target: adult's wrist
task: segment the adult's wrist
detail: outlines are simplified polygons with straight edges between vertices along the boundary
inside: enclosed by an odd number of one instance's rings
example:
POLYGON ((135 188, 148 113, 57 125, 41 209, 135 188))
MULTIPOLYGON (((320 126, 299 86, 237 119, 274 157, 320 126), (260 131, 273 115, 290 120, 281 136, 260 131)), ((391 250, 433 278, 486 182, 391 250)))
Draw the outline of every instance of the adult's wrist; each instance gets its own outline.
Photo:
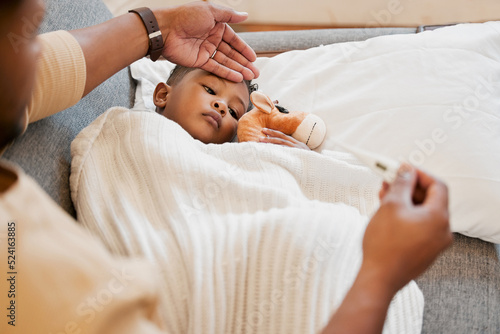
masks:
POLYGON ((142 7, 134 9, 128 11, 137 15, 138 15, 143 23, 146 29, 148 37, 148 50, 146 56, 150 56, 151 61, 155 61, 161 56, 163 49, 164 45, 164 41, 161 30, 155 15, 149 8, 145 7, 142 7))
POLYGON ((375 267, 363 262, 356 278, 341 304, 333 315, 328 324, 322 332, 322 334, 341 333, 382 333, 384 322, 392 299, 397 291, 386 280, 385 276, 375 267))
POLYGON ((378 298, 385 298, 392 299, 393 297, 405 284, 401 284, 399 279, 397 277, 398 273, 391 270, 375 263, 371 263, 364 261, 358 273, 357 279, 362 282, 367 284, 371 287, 375 289, 377 294, 378 294, 378 298))
POLYGON ((151 9, 157 20, 160 29, 164 38, 164 40, 168 32, 168 23, 172 21, 174 17, 171 17, 172 11, 175 7, 163 7, 161 8, 157 8, 151 9))

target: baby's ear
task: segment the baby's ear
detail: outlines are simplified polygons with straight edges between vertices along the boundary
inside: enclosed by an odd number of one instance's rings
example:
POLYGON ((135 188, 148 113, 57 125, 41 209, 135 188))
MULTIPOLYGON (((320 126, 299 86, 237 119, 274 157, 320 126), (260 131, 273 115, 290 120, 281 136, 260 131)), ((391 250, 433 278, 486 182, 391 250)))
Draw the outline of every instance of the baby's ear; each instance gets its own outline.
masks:
POLYGON ((153 96, 153 101, 156 107, 161 108, 165 108, 167 101, 167 97, 171 90, 171 86, 170 86, 163 82, 160 82, 156 87, 153 96))
POLYGON ((250 98, 252 102, 253 105, 261 111, 265 113, 270 114, 275 108, 275 106, 271 99, 266 95, 258 91, 255 91, 251 93, 250 98))

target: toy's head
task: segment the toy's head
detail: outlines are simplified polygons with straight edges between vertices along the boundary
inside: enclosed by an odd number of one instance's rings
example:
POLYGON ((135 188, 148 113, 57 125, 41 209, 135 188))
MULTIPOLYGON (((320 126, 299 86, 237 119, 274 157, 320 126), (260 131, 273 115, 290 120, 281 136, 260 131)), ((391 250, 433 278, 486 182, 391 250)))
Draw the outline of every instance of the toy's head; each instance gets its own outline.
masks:
POLYGON ((282 108, 278 109, 268 96, 260 92, 256 91, 251 94, 250 98, 254 106, 254 108, 239 119, 237 134, 239 142, 252 141, 258 141, 259 137, 262 137, 262 129, 267 128, 280 131, 306 144, 309 148, 313 149, 319 146, 324 140, 326 133, 326 127, 324 122, 318 116, 300 111, 288 111, 282 108))

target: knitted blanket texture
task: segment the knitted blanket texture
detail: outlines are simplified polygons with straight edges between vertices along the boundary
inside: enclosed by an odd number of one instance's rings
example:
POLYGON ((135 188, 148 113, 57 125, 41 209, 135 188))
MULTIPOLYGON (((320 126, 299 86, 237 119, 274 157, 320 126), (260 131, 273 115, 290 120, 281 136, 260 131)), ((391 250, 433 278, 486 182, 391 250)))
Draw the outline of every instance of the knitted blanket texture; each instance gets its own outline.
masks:
MULTIPOLYGON (((361 242, 368 219, 378 206, 379 179, 347 153, 329 151, 315 152, 262 143, 227 143, 222 145, 204 144, 194 139, 177 124, 155 113, 137 112, 117 107, 107 111, 79 134, 72 144, 71 192, 79 220, 90 232, 98 236, 111 252, 128 256, 143 257, 154 264, 161 280, 161 314, 169 333, 318 333, 339 305, 353 282, 362 260, 361 242)), ((414 281, 396 295, 390 306, 383 333, 421 333, 424 298, 414 281)))

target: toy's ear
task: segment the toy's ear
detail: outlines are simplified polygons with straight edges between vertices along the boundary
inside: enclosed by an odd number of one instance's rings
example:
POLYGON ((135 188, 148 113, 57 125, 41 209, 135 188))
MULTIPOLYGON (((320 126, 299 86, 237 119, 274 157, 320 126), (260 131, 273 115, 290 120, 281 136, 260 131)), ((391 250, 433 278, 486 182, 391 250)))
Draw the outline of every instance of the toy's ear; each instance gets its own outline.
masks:
POLYGON ((255 91, 251 93, 250 98, 252 102, 252 103, 256 108, 265 113, 269 114, 275 109, 275 105, 274 104, 268 96, 260 92, 256 91, 255 91))

